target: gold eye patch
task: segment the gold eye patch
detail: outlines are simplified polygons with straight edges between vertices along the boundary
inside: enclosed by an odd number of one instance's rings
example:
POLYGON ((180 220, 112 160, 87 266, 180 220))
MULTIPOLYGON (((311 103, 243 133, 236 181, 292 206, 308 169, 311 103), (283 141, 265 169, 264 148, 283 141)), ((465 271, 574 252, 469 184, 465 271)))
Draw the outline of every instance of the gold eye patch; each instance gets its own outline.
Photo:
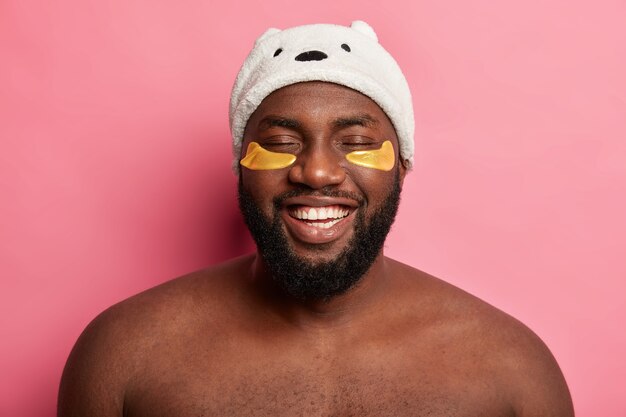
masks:
POLYGON ((392 143, 389 141, 384 141, 380 149, 376 150, 353 151, 346 155, 346 159, 351 163, 359 166, 376 169, 384 171, 389 171, 394 167, 395 159, 395 155, 392 143))
POLYGON ((284 168, 293 164, 296 160, 296 156, 291 154, 272 152, 265 149, 255 142, 250 142, 247 149, 245 157, 240 162, 241 165, 252 170, 271 170, 284 168))

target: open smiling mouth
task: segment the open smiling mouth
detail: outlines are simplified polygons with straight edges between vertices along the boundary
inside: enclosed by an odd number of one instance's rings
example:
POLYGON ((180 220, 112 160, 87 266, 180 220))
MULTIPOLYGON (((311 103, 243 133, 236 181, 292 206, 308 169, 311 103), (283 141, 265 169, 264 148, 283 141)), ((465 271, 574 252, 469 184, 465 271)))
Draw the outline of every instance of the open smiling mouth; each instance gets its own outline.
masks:
POLYGON ((346 206, 336 205, 331 205, 329 206, 318 207, 302 206, 290 206, 288 211, 290 216, 303 222, 310 226, 322 229, 328 229, 335 225, 348 216, 354 210, 346 206))

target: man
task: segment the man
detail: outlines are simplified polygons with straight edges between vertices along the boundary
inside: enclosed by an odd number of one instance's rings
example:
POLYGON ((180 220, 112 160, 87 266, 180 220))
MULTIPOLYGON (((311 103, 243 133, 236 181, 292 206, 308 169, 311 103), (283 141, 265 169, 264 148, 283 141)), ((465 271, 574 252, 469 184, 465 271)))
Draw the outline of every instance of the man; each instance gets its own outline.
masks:
POLYGON ((88 326, 70 355, 60 388, 59 416, 561 416, 573 416, 571 400, 561 372, 545 345, 521 323, 461 290, 383 255, 383 243, 395 217, 403 181, 413 159, 413 116, 408 85, 393 58, 379 45, 373 30, 361 21, 350 26, 312 25, 281 31, 271 29, 259 38, 237 77, 231 99, 231 118, 241 210, 257 244, 258 253, 182 277, 138 295, 107 310, 88 326))

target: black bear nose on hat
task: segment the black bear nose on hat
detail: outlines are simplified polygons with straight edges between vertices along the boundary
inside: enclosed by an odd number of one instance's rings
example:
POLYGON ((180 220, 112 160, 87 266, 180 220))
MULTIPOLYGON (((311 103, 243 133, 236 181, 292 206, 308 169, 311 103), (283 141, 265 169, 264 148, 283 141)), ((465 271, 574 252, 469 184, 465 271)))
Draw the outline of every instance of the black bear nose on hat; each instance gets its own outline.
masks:
POLYGON ((314 50, 311 51, 309 51, 301 53, 295 57, 296 62, 297 61, 320 61, 329 57, 324 53, 320 51, 314 50))

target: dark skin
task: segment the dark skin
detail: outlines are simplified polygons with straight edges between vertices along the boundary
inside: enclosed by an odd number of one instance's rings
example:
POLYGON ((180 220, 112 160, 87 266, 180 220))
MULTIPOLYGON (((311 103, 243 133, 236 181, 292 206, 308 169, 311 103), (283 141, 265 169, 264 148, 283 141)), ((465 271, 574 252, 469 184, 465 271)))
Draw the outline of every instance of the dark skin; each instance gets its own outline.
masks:
MULTIPOLYGON (((388 258, 381 253, 356 287, 330 300, 298 301, 284 295, 273 283, 264 262, 256 253, 177 279, 133 297, 105 311, 88 326, 73 349, 63 375, 59 399, 59 416, 410 416, 574 416, 566 383, 552 355, 538 337, 516 320, 476 298, 436 278, 388 258)), ((397 138, 390 122, 375 102, 353 90, 327 83, 301 83, 278 90, 265 99, 247 124, 243 150, 252 139, 273 151, 297 154, 294 166, 265 172, 242 169, 242 183, 265 213, 272 216, 272 197, 293 187, 307 187, 312 195, 305 203, 313 206, 338 203, 322 199, 315 192, 324 187, 348 191, 362 197, 365 203, 350 210, 364 210, 367 218, 386 195, 398 168, 402 180, 406 171, 399 162, 397 138), (386 172, 349 164, 344 154, 356 149, 378 148, 384 139, 392 141, 396 154, 396 169, 386 172)), ((312 260, 333 258, 347 244, 353 229, 342 226, 328 235, 308 237, 297 224, 285 227, 287 239, 295 252, 312 260), (316 249, 319 239, 324 240, 324 252, 316 249)), ((287 225, 288 205, 279 212, 287 225)))

